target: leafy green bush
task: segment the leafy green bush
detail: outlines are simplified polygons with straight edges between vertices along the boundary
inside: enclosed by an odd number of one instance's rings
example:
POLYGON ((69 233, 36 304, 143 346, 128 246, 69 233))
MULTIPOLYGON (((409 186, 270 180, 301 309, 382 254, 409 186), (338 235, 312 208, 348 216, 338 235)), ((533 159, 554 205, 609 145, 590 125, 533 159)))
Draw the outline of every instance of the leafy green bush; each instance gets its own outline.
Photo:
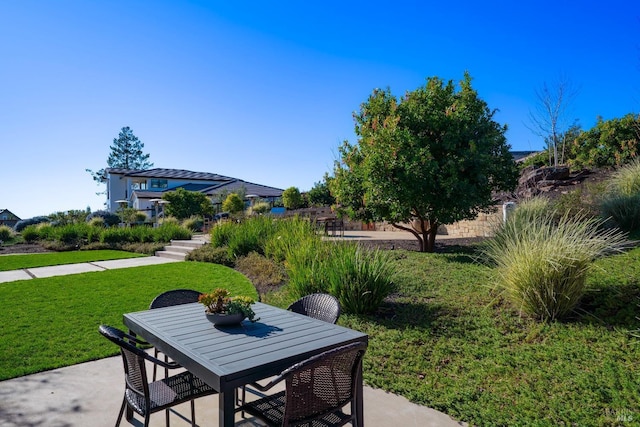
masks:
POLYGON ((6 242, 7 241, 11 240, 13 237, 14 233, 12 228, 6 225, 0 225, 0 241, 6 242))
POLYGON ((594 218, 588 218, 583 215, 571 216, 565 215, 558 220, 552 211, 539 210, 539 205, 529 209, 526 203, 519 206, 514 213, 496 232, 495 237, 486 242, 482 251, 487 260, 496 265, 496 287, 521 311, 540 320, 551 321, 564 318, 577 306, 586 290, 586 279, 594 259, 622 249, 627 242, 624 234, 617 230, 603 230, 601 220, 594 218))
POLYGON ((209 243, 195 249, 186 255, 186 260, 192 261, 209 262, 224 265, 230 267, 234 267, 234 260, 228 255, 228 251, 226 247, 215 247, 209 243))
POLYGON ((338 244, 332 249, 326 272, 328 279, 330 293, 337 297, 343 310, 347 313, 360 314, 367 314, 375 312, 383 301, 394 289, 393 279, 395 275, 394 264, 388 252, 377 250, 368 250, 355 243, 338 244))
POLYGON ((135 226, 128 229, 128 231, 130 234, 130 238, 132 242, 146 243, 150 243, 155 241, 156 236, 154 231, 151 227, 145 226, 135 226))
POLYGON ((54 226, 52 230, 53 232, 49 240, 57 240, 65 244, 69 245, 74 244, 78 244, 86 235, 86 229, 83 227, 90 227, 84 223, 80 224, 69 223, 65 225, 55 227, 54 226), (83 228, 80 227, 82 224, 83 228))
POLYGON ((47 222, 37 223, 36 227, 38 231, 39 235, 39 240, 55 240, 55 232, 54 227, 49 223, 47 222))

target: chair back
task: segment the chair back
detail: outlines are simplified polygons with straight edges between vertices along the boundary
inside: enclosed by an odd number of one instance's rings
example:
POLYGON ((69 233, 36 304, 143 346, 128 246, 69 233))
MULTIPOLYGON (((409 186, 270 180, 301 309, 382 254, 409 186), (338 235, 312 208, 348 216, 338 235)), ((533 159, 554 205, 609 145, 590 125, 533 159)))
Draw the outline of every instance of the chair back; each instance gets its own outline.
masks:
POLYGON ((196 302, 198 302, 198 298, 201 293, 197 291, 188 289, 177 289, 175 290, 171 290, 158 295, 151 303, 149 307, 151 309, 166 307, 196 302))
POLYGON ((283 373, 286 382, 284 421, 283 425, 296 424, 316 419, 340 409, 348 403, 354 402, 360 368, 367 344, 362 342, 357 342, 325 352, 293 366, 283 373))
POLYGON ((330 323, 336 323, 340 315, 340 305, 338 299, 329 294, 319 293, 313 293, 315 294, 306 295, 290 305, 288 310, 330 323))
POLYGON ((113 327, 105 325, 101 325, 98 330, 102 335, 120 347, 123 360, 124 367, 126 388, 137 395, 139 400, 142 399, 148 404, 144 405, 148 408, 149 388, 145 365, 145 359, 151 357, 144 351, 134 344, 142 342, 133 336, 113 327))

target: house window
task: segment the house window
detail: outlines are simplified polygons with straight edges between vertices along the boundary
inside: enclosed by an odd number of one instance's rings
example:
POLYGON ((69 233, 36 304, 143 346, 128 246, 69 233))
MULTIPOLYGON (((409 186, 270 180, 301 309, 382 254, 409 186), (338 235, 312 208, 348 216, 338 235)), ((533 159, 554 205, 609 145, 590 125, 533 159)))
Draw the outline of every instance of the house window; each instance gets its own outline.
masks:
POLYGON ((168 186, 168 181, 165 179, 152 179, 151 182, 151 186, 150 184, 151 189, 166 189, 168 186))
POLYGON ((135 190, 147 190, 147 184, 146 179, 145 181, 141 181, 133 182, 132 185, 132 189, 135 190))

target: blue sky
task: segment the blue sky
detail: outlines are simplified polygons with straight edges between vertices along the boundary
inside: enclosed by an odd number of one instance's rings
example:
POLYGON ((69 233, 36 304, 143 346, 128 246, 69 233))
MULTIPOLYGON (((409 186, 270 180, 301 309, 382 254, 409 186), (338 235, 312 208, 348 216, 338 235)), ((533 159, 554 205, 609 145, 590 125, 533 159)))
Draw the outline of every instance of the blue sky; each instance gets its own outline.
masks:
POLYGON ((424 84, 429 75, 457 81, 469 70, 476 90, 492 109, 500 110, 495 119, 510 127, 506 137, 514 150, 535 150, 543 147, 542 139, 527 129, 529 111, 535 107, 535 89, 564 75, 580 90, 567 115, 588 130, 600 115, 606 120, 640 110, 640 1, 588 1, 485 2, 377 1, 271 2, 259 1, 120 1, 0 0, 0 206, 24 218, 72 209, 102 209, 105 197, 94 194, 101 189, 84 170, 105 168, 111 143, 123 126, 129 126, 142 142, 154 166, 216 173, 281 188, 295 186, 306 192, 331 169, 342 140, 356 141, 352 116, 375 88, 390 88, 397 97, 424 84))

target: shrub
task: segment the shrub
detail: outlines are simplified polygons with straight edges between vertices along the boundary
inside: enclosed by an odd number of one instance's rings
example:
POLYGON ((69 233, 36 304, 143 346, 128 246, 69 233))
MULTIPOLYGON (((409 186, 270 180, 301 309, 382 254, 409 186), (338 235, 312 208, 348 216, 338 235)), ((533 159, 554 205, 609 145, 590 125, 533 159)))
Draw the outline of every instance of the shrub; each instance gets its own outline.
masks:
POLYGON ((215 247, 209 243, 194 250, 187 254, 186 260, 193 261, 207 262, 224 265, 230 267, 234 267, 234 263, 233 259, 229 257, 227 247, 215 247))
POLYGON ((130 238, 132 242, 145 243, 149 243, 154 242, 155 238, 155 234, 152 228, 147 226, 135 226, 128 229, 131 237, 130 238))
POLYGON ((306 241, 314 239, 319 240, 321 238, 317 235, 313 226, 308 220, 303 219, 297 217, 279 220, 275 222, 276 227, 265 242, 264 251, 265 256, 278 262, 282 262, 288 258, 289 254, 306 241))
POLYGON ((594 259, 622 249, 626 243, 625 235, 616 230, 603 231, 601 220, 580 215, 571 217, 566 215, 559 219, 555 218, 553 212, 530 210, 523 204, 515 210, 514 215, 510 218, 497 230, 494 238, 487 241, 482 250, 486 259, 496 265, 496 287, 521 311, 538 319, 548 321, 565 318, 577 306, 586 290, 586 278, 594 259), (524 212, 517 212, 524 207, 524 212))
POLYGON ((13 237, 14 233, 12 228, 6 225, 0 225, 0 241, 4 241, 5 242, 11 240, 13 237))
POLYGON ((270 288, 275 288, 281 285, 286 278, 282 265, 275 262, 255 252, 251 252, 246 256, 238 258, 235 264, 236 269, 248 277, 257 288, 264 290, 270 288))
POLYGON ((159 242, 169 242, 172 240, 188 240, 192 238, 192 233, 187 229, 175 223, 170 221, 171 222, 164 222, 158 227, 154 229, 154 241, 159 242))
POLYGON ((236 214, 240 213, 244 210, 245 206, 243 200, 239 195, 235 193, 230 193, 223 202, 222 207, 223 211, 229 212, 231 214, 236 214))
POLYGON ((394 265, 388 253, 380 250, 368 250, 356 243, 336 244, 331 253, 326 272, 329 283, 329 289, 331 294, 337 297, 343 310, 347 313, 360 314, 367 314, 375 312, 383 301, 394 289, 393 279, 395 275, 394 265))
POLYGON ((36 227, 38 231, 39 235, 39 240, 55 240, 55 234, 54 227, 49 223, 47 222, 37 223, 36 227))
POLYGON ((91 222, 95 218, 102 218, 103 222, 108 226, 114 226, 120 223, 120 217, 117 215, 107 211, 100 210, 91 213, 87 217, 86 221, 91 222))
POLYGON ((55 227, 54 226, 52 236, 49 236, 53 238, 48 240, 57 240, 65 244, 69 245, 73 245, 78 244, 83 237, 86 233, 75 224, 69 224, 61 226, 55 227))
POLYGON ((601 206, 601 213, 604 218, 613 222, 615 226, 632 233, 640 228, 640 160, 636 160, 618 169, 613 173, 608 182, 608 189, 607 196, 602 199, 601 206))
POLYGON ((311 239, 300 242, 296 249, 289 253, 285 262, 286 272, 289 278, 289 289, 294 297, 299 298, 305 295, 317 292, 328 292, 330 287, 327 276, 328 260, 332 246, 318 239, 311 239))
POLYGON ((103 231, 100 237, 100 242, 112 245, 128 243, 132 242, 132 237, 130 232, 128 228, 113 227, 103 231))
POLYGON ((104 218, 97 216, 88 220, 88 224, 93 227, 97 227, 104 228, 106 225, 104 218))
POLYGON ((212 228, 210 232, 211 240, 211 244, 215 247, 227 247, 230 237, 234 232, 237 224, 230 222, 222 222, 217 224, 212 228))
POLYGON ((135 242, 137 243, 126 243, 118 246, 120 249, 125 251, 150 255, 154 255, 158 251, 162 250, 165 245, 153 242, 143 243, 135 242))
POLYGON ((39 217, 35 217, 28 219, 20 220, 15 224, 14 229, 16 232, 20 232, 26 227, 30 225, 33 225, 42 223, 49 222, 49 218, 44 216, 37 216, 39 217))
POLYGON ((633 232, 640 229, 640 194, 632 196, 625 196, 621 195, 607 197, 601 204, 601 213, 604 218, 611 221, 614 225, 627 232, 633 232))
POLYGON ((182 222, 182 226, 192 231, 193 232, 202 231, 204 224, 202 217, 196 216, 190 216, 192 217, 186 219, 182 222))
POLYGON ((35 225, 29 225, 22 230, 21 234, 24 240, 29 243, 32 243, 40 239, 40 234, 37 226, 35 225))
POLYGON ((269 203, 267 202, 256 202, 251 208, 251 212, 254 214, 264 214, 270 211, 271 208, 269 203))

